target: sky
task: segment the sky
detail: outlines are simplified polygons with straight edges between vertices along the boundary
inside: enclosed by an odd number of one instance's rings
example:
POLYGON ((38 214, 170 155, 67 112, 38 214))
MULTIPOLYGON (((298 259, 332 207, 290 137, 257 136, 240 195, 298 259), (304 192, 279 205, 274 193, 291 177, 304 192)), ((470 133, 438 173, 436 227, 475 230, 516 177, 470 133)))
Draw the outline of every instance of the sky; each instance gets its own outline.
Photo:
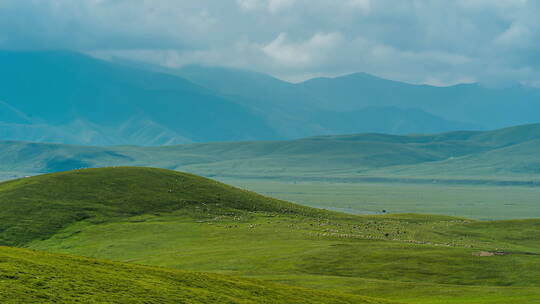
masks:
POLYGON ((235 67, 267 73, 283 79, 295 82, 318 76, 335 76, 355 72, 364 72, 399 81, 436 85, 477 82, 496 86, 522 83, 540 87, 540 1, 534 0, 260 0, 0 0, 0 49, 33 50, 75 50, 106 59, 120 58, 144 61, 172 67, 194 64, 235 67))

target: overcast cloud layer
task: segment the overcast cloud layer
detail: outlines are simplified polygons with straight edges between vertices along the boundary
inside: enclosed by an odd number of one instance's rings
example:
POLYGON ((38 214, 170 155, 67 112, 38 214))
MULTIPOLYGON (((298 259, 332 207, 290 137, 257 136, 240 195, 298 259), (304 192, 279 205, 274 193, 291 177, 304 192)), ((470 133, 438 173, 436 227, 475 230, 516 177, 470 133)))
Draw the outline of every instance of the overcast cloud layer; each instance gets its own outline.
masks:
POLYGON ((540 86, 540 1, 528 0, 300 0, 0 0, 0 49, 65 49, 81 51, 104 57, 118 56, 149 61, 170 66, 180 66, 191 63, 232 66, 266 72, 285 79, 296 81, 314 76, 333 75, 362 71, 388 78, 415 83, 426 83, 440 85, 475 81, 493 84, 503 84, 521 82, 540 86))

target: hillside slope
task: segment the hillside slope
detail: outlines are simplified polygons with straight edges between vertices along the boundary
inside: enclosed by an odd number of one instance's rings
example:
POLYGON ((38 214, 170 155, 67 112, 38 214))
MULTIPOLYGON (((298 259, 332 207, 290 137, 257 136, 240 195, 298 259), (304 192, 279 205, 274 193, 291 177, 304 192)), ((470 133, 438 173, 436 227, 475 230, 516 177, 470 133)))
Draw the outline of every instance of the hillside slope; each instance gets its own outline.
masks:
POLYGON ((194 144, 160 147, 119 146, 115 147, 95 147, 19 142, 0 142, 0 172, 23 172, 46 173, 90 167, 119 166, 151 166, 215 176, 267 177, 272 176, 294 177, 367 176, 390 176, 394 174, 401 176, 431 176, 435 173, 441 177, 455 175, 497 178, 538 174, 538 155, 535 148, 540 137, 540 123, 482 132, 463 131, 433 134, 404 136, 372 133, 334 136, 321 136, 289 141, 268 141, 194 144))
POLYGON ((537 154, 540 149, 540 139, 523 142, 478 154, 468 155, 435 162, 419 164, 414 166, 400 166, 389 168, 385 168, 372 172, 376 174, 403 175, 404 176, 440 176, 444 177, 491 176, 495 177, 503 175, 516 177, 523 176, 524 178, 533 179, 540 174, 540 155, 537 154))
POLYGON ((268 303, 298 303, 329 304, 364 303, 381 304, 390 302, 382 300, 310 290, 246 279, 211 274, 193 273, 161 268, 150 267, 70 256, 61 255, 4 247, 0 247, 0 302, 5 303, 194 303, 206 304, 211 303, 245 304, 268 303))
POLYGON ((400 166, 385 168, 373 172, 373 174, 384 174, 408 176, 451 176, 456 177, 479 176, 522 176, 527 179, 536 176, 540 173, 540 157, 537 152, 540 146, 540 124, 534 124, 507 128, 489 132, 481 132, 473 134, 466 140, 493 147, 482 153, 477 153, 452 157, 443 160, 409 166, 400 166))
POLYGON ((81 220, 88 220, 98 223, 145 214, 153 214, 163 212, 183 212, 202 217, 215 216, 223 214, 263 211, 278 213, 303 213, 318 214, 323 212, 317 210, 274 199, 268 198, 194 175, 161 169, 124 167, 116 168, 88 169, 33 177, 5 182, 0 184, 0 230, 0 245, 23 245, 33 240, 46 238, 65 227, 81 220))
MULTIPOLYGON (((412 303, 524 303, 536 303, 540 298, 540 249, 537 239, 540 220, 483 222, 447 216, 403 214, 356 216, 311 209, 269 199, 190 175, 158 169, 138 168, 105 168, 46 175, 0 184, 0 223, 8 222, 8 226, 1 226, 3 240, 18 239, 17 245, 40 250, 185 270, 218 273, 259 279, 315 289, 344 292, 412 303)), ((0 267, 8 267, 8 276, 0 284, 10 284, 11 280, 22 278, 17 288, 51 287, 52 296, 56 295, 53 282, 62 281, 63 266, 72 270, 68 280, 77 281, 77 275, 94 272, 66 262, 58 266, 53 256, 33 265, 30 257, 15 259, 17 275, 9 274, 11 267, 4 256, 14 256, 0 249, 0 267), (51 272, 59 276, 43 282, 35 278, 51 272)), ((110 263, 106 269, 101 268, 100 263, 92 260, 91 264, 101 275, 98 282, 114 282, 114 274, 121 275, 115 285, 98 285, 93 281, 82 284, 94 294, 96 288, 106 292, 119 289, 123 294, 125 285, 152 289, 152 281, 160 285, 155 292, 169 297, 167 290, 175 290, 176 282, 160 282, 162 277, 151 268, 145 268, 146 274, 130 268, 128 274, 110 263)), ((217 276, 208 275, 203 288, 220 289, 221 282, 213 283, 217 276)), ((195 288, 199 286, 189 277, 183 281, 195 288)), ((228 288, 235 289, 235 279, 230 278, 228 288)), ((137 290, 126 295, 137 297, 141 295, 137 290)), ((237 297, 250 299, 248 294, 240 293, 237 297)))

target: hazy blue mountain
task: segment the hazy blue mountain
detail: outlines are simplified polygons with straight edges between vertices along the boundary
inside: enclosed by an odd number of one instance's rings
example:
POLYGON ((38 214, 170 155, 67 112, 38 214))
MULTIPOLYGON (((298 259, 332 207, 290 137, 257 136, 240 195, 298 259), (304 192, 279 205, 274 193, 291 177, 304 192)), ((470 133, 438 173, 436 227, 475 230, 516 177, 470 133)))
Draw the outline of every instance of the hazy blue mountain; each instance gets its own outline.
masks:
POLYGON ((521 86, 492 89, 475 84, 440 87, 407 84, 383 79, 362 73, 333 78, 316 78, 296 85, 264 74, 237 69, 209 67, 195 65, 174 69, 133 62, 108 62, 72 52, 22 52, 0 51, 0 140, 19 140, 76 144, 107 145, 167 145, 194 142, 278 139, 291 139, 319 135, 370 132, 398 134, 423 133, 494 128, 518 124, 537 122, 540 111, 540 90, 521 86))
POLYGON ((0 122, 7 123, 26 123, 30 122, 30 119, 26 115, 7 103, 0 101, 0 122))
MULTIPOLYGON (((242 105, 253 108, 266 116, 268 122, 285 138, 291 138, 321 134, 334 134, 368 132, 381 132, 399 134, 440 132, 463 129, 482 129, 481 124, 456 122, 436 116, 406 103, 387 106, 378 106, 377 99, 370 103, 349 105, 347 101, 351 94, 359 98, 367 94, 354 89, 323 83, 317 88, 312 90, 304 88, 305 84, 295 84, 283 81, 268 75, 239 69, 193 65, 175 69, 147 65, 146 68, 155 69, 162 72, 180 76, 200 85, 216 91, 229 97, 242 105)), ((379 83, 378 78, 360 73, 365 79, 350 79, 350 86, 364 87, 367 91, 374 90, 392 94, 393 87, 410 86, 399 82, 385 81, 379 83)), ((322 82, 332 82, 331 78, 322 82)), ((381 95, 381 99, 387 98, 381 95)), ((323 78, 313 81, 317 82, 323 78)))
POLYGON ((211 88, 223 94, 243 98, 249 98, 250 102, 256 102, 258 107, 265 108, 281 107, 284 106, 295 109, 312 104, 308 99, 308 95, 296 89, 295 85, 291 83, 283 81, 269 75, 245 70, 231 68, 217 67, 207 67, 196 65, 190 65, 171 71, 174 73, 202 86, 211 88))
POLYGON ((127 65, 182 77, 190 81, 215 92, 242 106, 247 107, 262 116, 281 138, 297 138, 320 134, 336 134, 332 130, 324 129, 314 118, 320 110, 311 103, 310 97, 296 88, 294 84, 286 82, 265 74, 239 69, 220 67, 212 67, 197 65, 191 65, 180 68, 168 68, 156 65, 122 60, 116 60, 116 62, 127 65))
POLYGON ((235 69, 206 67, 202 66, 189 66, 179 69, 164 69, 164 71, 181 76, 198 84, 235 97, 236 101, 247 106, 254 105, 259 108, 270 107, 281 107, 281 112, 294 112, 298 120, 311 127, 305 135, 322 134, 333 134, 361 132, 385 132, 397 134, 439 132, 463 129, 491 129, 540 122, 540 89, 518 85, 496 88, 491 88, 476 84, 463 84, 445 87, 438 87, 426 85, 415 85, 384 79, 364 73, 356 73, 334 78, 320 77, 296 84, 289 83, 263 74, 235 69))
POLYGON ((109 145, 134 144, 145 145, 167 145, 189 143, 193 141, 184 137, 152 121, 141 118, 134 118, 123 123, 115 127, 104 127, 97 124, 81 120, 75 120, 70 123, 63 125, 51 125, 36 123, 8 123, 0 122, 0 138, 4 140, 21 140, 37 142, 76 144, 109 145))
POLYGON ((418 109, 411 108, 405 109, 393 106, 369 106, 359 110, 355 110, 346 112, 337 112, 327 111, 318 113, 317 120, 323 128, 332 130, 334 134, 340 134, 357 133, 359 129, 363 132, 370 132, 396 134, 406 134, 431 133, 458 130, 470 130, 481 129, 481 126, 470 123, 460 123, 446 120, 442 118, 418 109))
POLYGON ((317 78, 306 81, 297 85, 306 93, 316 96, 313 100, 320 102, 318 105, 328 110, 351 111, 359 110, 369 106, 389 106, 419 109, 451 121, 470 123, 485 128, 499 128, 513 125, 540 122, 540 89, 518 85, 500 88, 489 88, 476 84, 463 84, 445 87, 437 87, 425 85, 413 85, 384 79, 363 73, 357 73, 335 78, 317 78))
POLYGON ((20 140, 49 140, 61 142, 92 144, 116 144, 120 143, 143 144, 160 144, 196 141, 213 141, 275 138, 274 131, 253 111, 179 77, 126 67, 70 52, 20 52, 0 51, 0 121, 3 125, 2 138, 16 137, 20 140))
POLYGON ((240 69, 224 67, 217 67, 197 65, 190 65, 179 68, 169 68, 161 66, 130 61, 118 60, 117 62, 142 69, 146 69, 179 76, 203 87, 209 88, 223 95, 230 96, 235 102, 255 108, 266 110, 268 109, 285 108, 289 111, 299 110, 306 111, 314 103, 310 101, 311 95, 297 89, 296 85, 276 78, 269 75, 252 71, 240 69))

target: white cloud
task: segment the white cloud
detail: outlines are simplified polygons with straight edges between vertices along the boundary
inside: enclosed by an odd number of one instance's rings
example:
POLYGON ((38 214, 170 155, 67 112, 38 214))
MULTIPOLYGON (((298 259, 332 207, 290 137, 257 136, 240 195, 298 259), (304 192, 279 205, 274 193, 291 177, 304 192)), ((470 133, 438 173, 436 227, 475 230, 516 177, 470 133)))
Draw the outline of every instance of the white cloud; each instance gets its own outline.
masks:
POLYGON ((530 80, 528 81, 524 81, 523 84, 531 87, 538 88, 540 89, 540 80, 530 80))
POLYGON ((495 40, 496 43, 501 45, 508 46, 521 46, 528 45, 533 37, 533 33, 531 29, 526 25, 518 23, 513 23, 510 27, 499 35, 495 40))
POLYGON ((521 7, 527 4, 530 0, 457 0, 458 4, 463 7, 468 8, 480 9, 493 8, 503 8, 505 9, 510 8, 521 7))
POLYGON ((243 10, 247 10, 247 11, 259 9, 263 7, 265 3, 264 0, 237 0, 237 3, 239 7, 243 10))
POLYGON ((456 81, 476 79, 482 81, 502 78, 514 82, 538 81, 540 72, 536 69, 540 64, 540 0, 459 0, 452 1, 388 0, 199 0, 195 1, 155 0, 0 0, 0 48, 21 49, 71 49, 104 56, 121 56, 173 66, 194 63, 234 66, 253 69, 296 80, 311 75, 332 75, 361 71, 411 82, 452 83, 456 81))
POLYGON ((369 13, 371 6, 371 1, 369 0, 349 0, 345 3, 349 6, 358 9, 362 12, 366 14, 369 13))
POLYGON ((281 10, 294 5, 297 1, 298 0, 269 0, 268 4, 268 8, 270 12, 275 13, 281 10))
POLYGON ((238 6, 243 10, 248 11, 252 11, 264 9, 271 13, 276 13, 285 8, 293 6, 298 0, 237 0, 238 6))
POLYGON ((311 66, 315 66, 321 63, 332 49, 336 48, 343 40, 341 33, 317 33, 307 40, 297 42, 289 41, 288 37, 286 33, 280 33, 275 40, 262 47, 262 51, 277 63, 286 66, 304 67, 311 66))

